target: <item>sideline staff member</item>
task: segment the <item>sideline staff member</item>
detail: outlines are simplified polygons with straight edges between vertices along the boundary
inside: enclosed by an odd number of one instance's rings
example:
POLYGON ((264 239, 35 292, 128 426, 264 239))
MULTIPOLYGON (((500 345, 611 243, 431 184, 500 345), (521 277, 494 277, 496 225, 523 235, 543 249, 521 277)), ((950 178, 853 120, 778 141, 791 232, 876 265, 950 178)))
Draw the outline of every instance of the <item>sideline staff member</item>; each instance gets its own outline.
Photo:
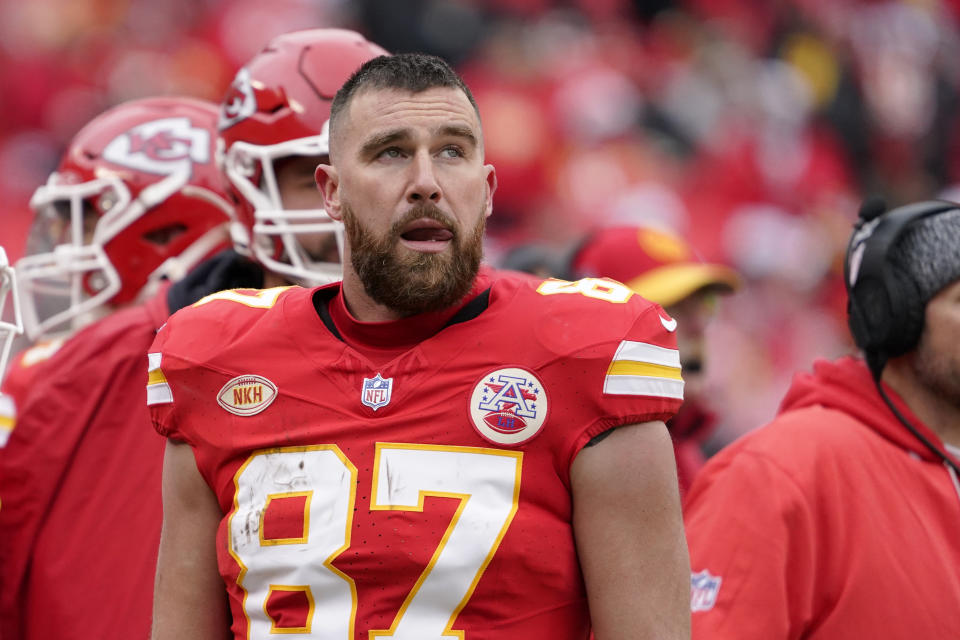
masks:
POLYGON ((934 200, 885 212, 865 205, 848 249, 846 269, 851 332, 866 357, 816 362, 812 374, 798 374, 773 423, 741 438, 710 460, 696 479, 684 509, 692 562, 693 638, 705 640, 846 640, 853 637, 898 640, 960 638, 960 484, 958 480, 960 440, 960 205, 934 200))

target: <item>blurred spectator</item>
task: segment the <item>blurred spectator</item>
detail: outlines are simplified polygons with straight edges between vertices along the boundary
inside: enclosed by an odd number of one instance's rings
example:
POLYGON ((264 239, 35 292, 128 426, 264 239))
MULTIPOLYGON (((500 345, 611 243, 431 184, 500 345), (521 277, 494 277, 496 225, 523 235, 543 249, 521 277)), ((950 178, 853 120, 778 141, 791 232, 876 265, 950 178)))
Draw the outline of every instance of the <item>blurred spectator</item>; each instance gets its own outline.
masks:
MULTIPOLYGON (((684 402, 679 413, 666 424, 673 438, 681 489, 684 494, 705 459, 700 447, 713 425, 714 418, 706 399, 708 395, 704 386, 705 357, 704 332, 715 311, 717 295, 733 292, 741 284, 738 274, 727 266, 702 262, 698 259, 689 245, 679 236, 649 227, 613 227, 599 230, 588 236, 572 257, 570 269, 573 278, 605 277, 620 281, 642 296, 661 305, 675 324, 684 381, 684 402)), ((662 319, 666 325, 672 321, 662 319)))
POLYGON ((523 272, 544 278, 565 278, 567 266, 561 252, 547 245, 533 243, 515 246, 498 262, 498 266, 503 269, 523 272))

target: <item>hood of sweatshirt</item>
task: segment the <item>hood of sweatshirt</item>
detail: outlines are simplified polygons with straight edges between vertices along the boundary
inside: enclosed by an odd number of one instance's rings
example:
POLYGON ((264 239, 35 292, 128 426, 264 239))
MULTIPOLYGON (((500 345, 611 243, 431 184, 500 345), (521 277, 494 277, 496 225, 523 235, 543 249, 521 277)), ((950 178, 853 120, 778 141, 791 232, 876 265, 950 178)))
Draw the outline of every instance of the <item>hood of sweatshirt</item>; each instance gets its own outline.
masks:
MULTIPOLYGON (((818 360, 814 363, 812 373, 804 372, 796 375, 787 394, 781 404, 779 413, 811 406, 820 406, 841 411, 855 418, 888 440, 928 461, 940 461, 939 457, 931 451, 900 422, 881 397, 865 362, 861 358, 845 357, 834 361, 818 360)), ((931 442, 944 452, 945 448, 940 438, 915 415, 892 388, 884 384, 886 394, 911 424, 931 442)))

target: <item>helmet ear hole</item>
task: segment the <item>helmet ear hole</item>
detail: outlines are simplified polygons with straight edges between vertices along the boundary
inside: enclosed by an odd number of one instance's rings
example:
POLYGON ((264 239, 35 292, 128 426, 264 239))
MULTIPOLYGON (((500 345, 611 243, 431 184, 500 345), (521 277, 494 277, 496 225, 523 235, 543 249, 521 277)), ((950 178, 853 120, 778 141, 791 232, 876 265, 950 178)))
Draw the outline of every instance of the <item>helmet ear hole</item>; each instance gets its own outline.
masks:
POLYGON ((167 246, 179 237, 188 231, 186 225, 177 222, 176 224, 168 225, 142 234, 142 238, 146 241, 159 247, 167 246))

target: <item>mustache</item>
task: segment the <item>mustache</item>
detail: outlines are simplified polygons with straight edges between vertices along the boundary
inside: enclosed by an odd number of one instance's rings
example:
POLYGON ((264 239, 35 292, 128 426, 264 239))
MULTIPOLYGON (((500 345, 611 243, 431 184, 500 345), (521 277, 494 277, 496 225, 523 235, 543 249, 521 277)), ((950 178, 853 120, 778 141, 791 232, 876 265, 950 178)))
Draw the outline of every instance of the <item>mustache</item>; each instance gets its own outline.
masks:
POLYGON ((419 219, 430 219, 440 223, 456 237, 459 236, 457 227, 454 221, 446 214, 433 204, 429 202, 415 205, 405 212, 391 227, 391 234, 394 238, 398 238, 409 223, 419 219))

